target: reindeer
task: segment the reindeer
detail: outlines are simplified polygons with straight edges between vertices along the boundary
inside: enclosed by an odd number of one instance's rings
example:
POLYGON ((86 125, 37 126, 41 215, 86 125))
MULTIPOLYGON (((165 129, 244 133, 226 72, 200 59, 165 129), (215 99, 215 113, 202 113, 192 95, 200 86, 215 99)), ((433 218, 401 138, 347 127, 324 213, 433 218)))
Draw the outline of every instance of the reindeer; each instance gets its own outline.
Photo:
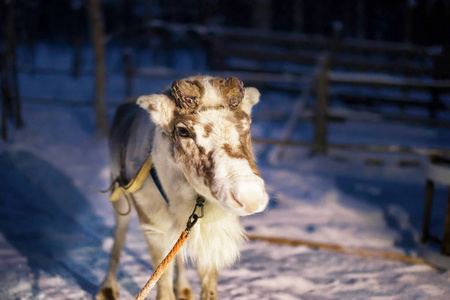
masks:
MULTIPOLYGON (((223 79, 206 76, 195 76, 173 82, 171 88, 162 93, 138 97, 136 105, 132 103, 122 104, 116 113, 110 135, 111 177, 121 184, 127 184, 135 175, 149 153, 163 192, 159 190, 152 177, 148 176, 140 190, 128 196, 136 210, 149 250, 154 268, 158 266, 170 250, 184 228, 200 194, 205 199, 204 215, 190 231, 190 236, 181 253, 182 258, 189 257, 196 266, 201 282, 201 300, 217 299, 218 270, 230 265, 238 259, 240 246, 245 239, 244 231, 239 221, 239 217, 263 211, 266 207, 269 199, 264 182, 255 163, 252 150, 250 130, 252 106, 259 101, 260 92, 252 87, 244 88, 243 83, 236 78, 223 79), (168 201, 164 200, 164 192, 168 201)), ((122 195, 116 204, 116 228, 109 269, 96 299, 117 299, 119 291, 116 277, 120 254, 123 247, 130 216, 118 212, 127 210, 127 195, 122 195)), ((161 300, 185 299, 190 300, 194 297, 185 274, 183 261, 179 254, 176 259, 177 280, 173 282, 174 265, 170 266, 158 282, 156 299, 161 300)))

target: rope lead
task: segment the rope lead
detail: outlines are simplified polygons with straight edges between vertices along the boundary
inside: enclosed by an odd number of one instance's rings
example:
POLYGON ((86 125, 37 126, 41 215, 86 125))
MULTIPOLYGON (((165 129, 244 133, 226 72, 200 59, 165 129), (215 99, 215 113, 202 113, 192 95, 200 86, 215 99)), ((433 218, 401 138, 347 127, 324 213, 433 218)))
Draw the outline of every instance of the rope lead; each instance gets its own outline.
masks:
POLYGON ((151 290, 156 284, 167 268, 170 263, 179 251, 189 236, 190 230, 196 223, 198 219, 204 217, 204 207, 205 199, 199 195, 196 200, 196 204, 192 213, 189 217, 185 229, 181 234, 177 241, 171 250, 168 254, 156 269, 153 274, 139 293, 134 300, 143 300, 148 294, 151 290), (200 216, 196 213, 199 208, 200 210, 200 216))

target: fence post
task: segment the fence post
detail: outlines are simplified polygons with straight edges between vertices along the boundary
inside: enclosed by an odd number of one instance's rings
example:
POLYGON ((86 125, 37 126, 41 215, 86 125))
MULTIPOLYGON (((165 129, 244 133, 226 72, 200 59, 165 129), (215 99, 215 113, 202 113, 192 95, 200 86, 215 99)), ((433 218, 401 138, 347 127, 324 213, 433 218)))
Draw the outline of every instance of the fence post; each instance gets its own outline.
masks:
MULTIPOLYGON (((442 53, 434 58, 433 75, 433 80, 448 80, 450 77, 450 46, 443 46, 442 53)), ((440 99, 441 90, 437 88, 431 88, 431 100, 429 108, 429 116, 433 121, 437 117, 437 113, 440 107, 443 107, 442 102, 440 99)))
POLYGON ((320 58, 319 68, 319 72, 316 81, 316 101, 315 124, 315 133, 314 150, 321 154, 325 154, 327 151, 327 126, 329 98, 328 93, 328 72, 330 60, 330 55, 327 53, 320 58))
POLYGON ((441 253, 445 255, 450 256, 450 186, 448 190, 448 195, 446 213, 444 228, 443 244, 442 247, 441 253))

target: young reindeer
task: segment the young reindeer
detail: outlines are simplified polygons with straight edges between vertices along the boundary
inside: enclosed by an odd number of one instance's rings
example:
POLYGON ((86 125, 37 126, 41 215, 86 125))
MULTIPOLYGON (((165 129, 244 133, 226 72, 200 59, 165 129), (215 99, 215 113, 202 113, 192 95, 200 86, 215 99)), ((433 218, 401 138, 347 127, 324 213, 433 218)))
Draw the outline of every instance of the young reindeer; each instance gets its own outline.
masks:
MULTIPOLYGON (((152 178, 148 176, 140 190, 128 196, 136 209, 155 269, 170 250, 184 228, 200 194, 205 199, 204 214, 190 231, 190 236, 181 251, 183 257, 189 256, 196 265, 201 282, 201 300, 217 299, 218 270, 233 263, 239 257, 239 248, 246 237, 237 217, 260 212, 266 208, 269 199, 264 183, 254 161, 250 133, 250 117, 252 106, 258 102, 260 94, 257 89, 250 87, 244 88, 243 83, 236 78, 223 79, 206 76, 196 76, 174 82, 171 89, 163 93, 139 97, 137 101, 139 107, 130 103, 122 105, 117 111, 110 136, 111 176, 121 184, 125 184, 133 178, 150 153, 160 184, 167 197, 167 203, 152 178)), ((130 216, 116 213, 117 222, 109 270, 96 299, 117 299, 119 291, 116 277, 119 259, 124 242, 130 216)), ((194 299, 184 271, 184 267, 179 255, 176 260, 178 275, 174 287, 173 278, 173 265, 168 268, 157 284, 157 299, 194 299)), ((128 204, 123 194, 115 205, 118 211, 126 211, 128 204)))

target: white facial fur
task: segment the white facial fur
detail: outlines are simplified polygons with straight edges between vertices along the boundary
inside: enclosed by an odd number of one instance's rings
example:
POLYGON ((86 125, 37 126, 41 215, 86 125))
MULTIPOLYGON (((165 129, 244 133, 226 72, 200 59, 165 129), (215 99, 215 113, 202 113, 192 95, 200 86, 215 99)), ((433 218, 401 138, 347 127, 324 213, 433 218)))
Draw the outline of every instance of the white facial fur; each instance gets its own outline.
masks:
POLYGON ((264 210, 268 202, 268 197, 264 183, 255 165, 251 146, 250 127, 250 115, 252 106, 259 101, 259 92, 254 88, 246 88, 244 96, 242 101, 237 109, 232 109, 223 104, 219 92, 210 83, 212 77, 200 77, 204 90, 201 104, 198 110, 187 112, 176 107, 169 95, 161 94, 157 95, 143 96, 138 99, 138 104, 149 111, 153 122, 160 126, 172 139, 173 146, 172 151, 173 159, 182 171, 192 187, 209 201, 217 203, 226 210, 236 215, 247 215, 264 210))

